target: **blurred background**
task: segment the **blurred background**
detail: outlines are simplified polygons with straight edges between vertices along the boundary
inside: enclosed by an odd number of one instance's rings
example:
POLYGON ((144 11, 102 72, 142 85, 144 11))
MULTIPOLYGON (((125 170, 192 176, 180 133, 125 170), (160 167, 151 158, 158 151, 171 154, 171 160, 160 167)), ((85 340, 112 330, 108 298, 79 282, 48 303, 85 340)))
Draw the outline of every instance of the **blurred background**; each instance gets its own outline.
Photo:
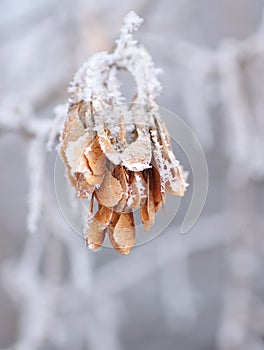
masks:
MULTIPOLYGON (((1 162, 0 185, 0 272, 0 348, 25 350, 82 349, 203 350, 264 350, 263 216, 264 202, 264 164, 262 155, 264 148, 264 79, 264 25, 263 18, 264 2, 260 0, 128 0, 124 1, 96 0, 0 0, 0 156, 1 162), (112 249, 104 248, 95 253, 88 251, 83 240, 71 231, 65 222, 56 203, 53 184, 53 173, 56 151, 46 154, 44 134, 54 117, 54 108, 67 100, 67 86, 74 73, 89 56, 97 51, 112 49, 124 16, 130 10, 134 10, 146 20, 136 37, 150 52, 156 65, 164 70, 160 78, 164 90, 158 101, 160 105, 181 116, 192 128, 202 144, 207 158, 210 181, 207 201, 199 221, 185 236, 180 234, 179 227, 191 199, 192 185, 190 173, 190 186, 179 213, 165 232, 150 242, 134 249, 128 257, 120 256, 112 249), (27 227, 32 231, 40 213, 36 234, 29 234, 27 227)), ((186 169, 191 170, 187 161, 179 156, 186 169)), ((131 82, 126 80, 125 87, 129 92, 131 82)))

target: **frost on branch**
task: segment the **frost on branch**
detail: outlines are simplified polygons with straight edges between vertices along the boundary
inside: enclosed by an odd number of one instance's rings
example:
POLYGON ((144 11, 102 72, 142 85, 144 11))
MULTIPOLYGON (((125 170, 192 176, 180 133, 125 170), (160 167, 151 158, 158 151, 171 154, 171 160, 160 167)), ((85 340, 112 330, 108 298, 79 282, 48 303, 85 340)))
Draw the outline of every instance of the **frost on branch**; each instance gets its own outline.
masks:
POLYGON ((138 44, 133 35, 143 21, 134 12, 130 12, 126 17, 115 49, 112 53, 102 52, 95 54, 79 69, 70 85, 69 91, 70 95, 68 107, 68 115, 65 122, 61 137, 60 153, 67 169, 68 177, 77 194, 81 198, 88 198, 91 202, 91 212, 87 214, 90 221, 85 230, 86 243, 90 249, 96 249, 101 246, 107 233, 114 248, 121 253, 127 255, 135 243, 135 227, 133 210, 140 209, 141 219, 146 230, 150 229, 154 221, 155 214, 164 202, 166 192, 176 195, 183 196, 186 188, 185 178, 181 168, 173 153, 168 132, 165 125, 161 119, 155 99, 161 91, 161 86, 157 78, 159 70, 155 68, 151 57, 144 47, 138 44), (133 76, 136 86, 136 94, 129 107, 124 103, 125 99, 120 90, 120 82, 117 75, 119 70, 126 70, 133 76), (93 203, 96 199, 98 203, 98 211, 93 215, 93 203))
POLYGON ((60 135, 62 132, 63 124, 67 116, 67 105, 59 105, 55 108, 54 113, 55 111, 55 118, 53 124, 53 125, 48 136, 48 138, 46 146, 48 151, 51 151, 54 145, 58 135, 60 135))

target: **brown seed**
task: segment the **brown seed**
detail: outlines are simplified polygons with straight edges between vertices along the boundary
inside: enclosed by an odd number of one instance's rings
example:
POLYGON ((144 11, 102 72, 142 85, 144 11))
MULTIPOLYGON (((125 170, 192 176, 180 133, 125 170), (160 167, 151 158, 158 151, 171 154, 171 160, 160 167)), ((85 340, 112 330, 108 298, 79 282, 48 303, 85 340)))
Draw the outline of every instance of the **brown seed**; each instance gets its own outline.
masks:
POLYGON ((95 187, 92 185, 88 184, 86 180, 85 179, 84 175, 80 173, 76 173, 77 185, 77 194, 79 198, 89 198, 92 194, 94 191, 95 187))
POLYGON ((128 176, 125 170, 122 166, 116 166, 114 170, 114 175, 117 180, 118 180, 122 188, 122 196, 120 200, 116 206, 115 205, 114 209, 116 212, 120 212, 124 210, 127 204, 127 200, 129 188, 128 181, 128 176))
POLYGON ((163 197, 161 191, 161 183, 159 171, 157 170, 156 166, 152 166, 151 170, 150 171, 150 175, 149 179, 150 183, 150 191, 151 191, 153 196, 154 208, 155 212, 157 212, 163 202, 163 197))
POLYGON ((112 215, 112 210, 103 206, 97 211, 97 212, 90 223, 86 232, 86 243, 90 249, 94 250, 100 248, 104 240, 105 236, 105 230, 107 226, 110 222, 112 215))
POLYGON ((130 189, 128 199, 128 204, 130 208, 134 210, 138 209, 146 198, 146 183, 141 172, 130 172, 129 179, 130 185, 130 189))
POLYGON ((102 175, 104 172, 105 168, 106 158, 101 148, 98 137, 97 135, 96 137, 89 147, 84 151, 84 154, 87 160, 88 160, 89 166, 94 176, 95 175, 102 175))
POLYGON ((68 117, 65 123, 64 128, 62 135, 62 141, 60 149, 60 154, 66 166, 67 170, 67 174, 70 181, 72 185, 76 188, 77 183, 75 178, 73 177, 71 173, 71 169, 68 163, 67 158, 65 153, 67 146, 69 142, 77 140, 80 136, 84 134, 84 129, 82 124, 79 118, 78 111, 80 107, 80 103, 76 104, 75 104, 70 107, 68 113, 68 117))
POLYGON ((109 238, 114 248, 120 253, 127 256, 134 245, 135 241, 135 227, 133 213, 131 212, 126 212, 116 216, 113 222, 111 222, 109 229, 108 227, 109 238))
POLYGON ((68 113, 68 117, 65 123, 63 132, 62 137, 63 147, 65 148, 69 142, 74 141, 76 141, 80 136, 84 134, 85 131, 82 123, 79 117, 79 110, 81 106, 81 103, 76 103, 78 104, 70 105, 68 113))
POLYGON ((174 173, 174 180, 172 180, 172 184, 169 183, 171 182, 167 182, 165 188, 166 188, 166 192, 173 195, 182 196, 180 197, 184 196, 186 190, 185 183, 185 178, 183 173, 180 167, 179 167, 175 169, 173 175, 174 173), (172 186, 174 182, 177 189, 178 190, 173 189, 172 186))
POLYGON ((94 185, 101 185, 103 181, 104 177, 103 175, 97 175, 99 176, 94 175, 89 172, 85 173, 84 174, 85 180, 89 183, 87 184, 94 185))
POLYGON ((113 177, 110 171, 107 171, 105 175, 104 179, 99 189, 96 190, 96 196, 98 203, 107 207, 113 207, 118 204, 122 197, 123 191, 122 192, 122 187, 117 179, 113 177))
POLYGON ((103 152, 106 156, 112 163, 116 165, 120 164, 121 160, 121 156, 119 152, 115 150, 115 149, 111 142, 110 138, 105 131, 101 131, 99 132, 98 133, 98 138, 101 148, 103 152))
POLYGON ((149 167, 151 160, 151 146, 149 136, 148 138, 146 134, 145 137, 139 138, 134 142, 129 145, 124 151, 122 155, 121 154, 122 163, 126 168, 132 171, 141 171, 149 167))
POLYGON ((147 193, 147 198, 146 200, 141 207, 140 214, 141 212, 141 219, 144 225, 144 229, 147 231, 149 231, 154 222, 155 216, 155 212, 153 196, 152 192, 149 186, 149 176, 148 174, 147 185, 148 190, 147 193))

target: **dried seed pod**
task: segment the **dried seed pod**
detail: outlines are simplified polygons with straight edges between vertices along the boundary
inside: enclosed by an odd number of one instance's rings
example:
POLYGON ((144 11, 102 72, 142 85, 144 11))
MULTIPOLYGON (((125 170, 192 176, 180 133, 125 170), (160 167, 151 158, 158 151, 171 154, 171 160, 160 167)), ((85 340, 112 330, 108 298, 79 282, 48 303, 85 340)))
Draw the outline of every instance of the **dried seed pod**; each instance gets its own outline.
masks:
POLYGON ((91 175, 91 172, 88 161, 83 152, 84 146, 82 149, 81 146, 79 150, 80 154, 81 155, 77 154, 76 157, 76 164, 75 169, 72 165, 72 171, 85 174, 86 173, 90 173, 91 175), (74 171, 75 170, 77 171, 74 171))
POLYGON ((88 184, 86 180, 85 179, 84 175, 80 173, 76 173, 76 177, 77 183, 76 185, 77 189, 77 194, 79 198, 91 198, 91 196, 94 191, 95 187, 92 185, 88 184))
POLYGON ((184 196, 186 189, 185 178, 182 170, 180 166, 173 170, 174 177, 171 181, 166 183, 166 192, 169 194, 180 196, 184 196))
POLYGON ((124 167, 120 166, 117 166, 114 171, 114 175, 115 177, 119 182, 122 188, 122 196, 120 200, 116 206, 114 208, 115 212, 122 212, 125 208, 127 205, 128 194, 129 190, 128 177, 127 173, 124 167))
POLYGON ((151 191, 150 184, 149 173, 148 171, 147 180, 147 197, 145 201, 141 207, 141 212, 140 210, 141 216, 141 218, 144 225, 144 229, 147 231, 149 231, 154 223, 155 217, 155 208, 152 190, 151 191))
POLYGON ((120 214, 116 214, 115 219, 111 222, 108 230, 109 236, 110 241, 115 249, 122 254, 128 255, 130 251, 134 245, 135 241, 135 226, 133 214, 132 212, 125 212, 120 214))
POLYGON ((160 175, 156 167, 153 165, 149 172, 150 173, 149 178, 149 187, 153 197, 154 210, 156 213, 159 209, 161 204, 163 204, 163 196, 161 190, 161 184, 160 175))
POLYGON ((79 111, 81 107, 81 103, 76 103, 76 104, 69 106, 68 115, 68 117, 65 123, 64 128, 62 135, 62 139, 63 143, 62 144, 62 148, 65 149, 69 143, 69 142, 74 141, 76 141, 79 137, 85 133, 85 130, 79 116, 79 111))
POLYGON ((87 229, 85 233, 86 243, 90 249, 94 250, 100 248, 104 240, 105 236, 105 230, 107 226, 110 223, 113 211, 110 209, 103 206, 100 207, 102 208, 100 208, 92 219, 92 220, 89 224, 87 229))
POLYGON ((88 184, 92 185, 96 185, 98 186, 102 184, 104 177, 104 175, 94 175, 89 172, 85 173, 84 174, 85 180, 86 180, 88 184))
POLYGON ((66 151, 67 147, 70 142, 75 141, 81 136, 84 134, 84 129, 82 124, 80 121, 78 113, 80 107, 79 103, 69 107, 68 116, 68 117, 64 125, 64 128, 61 137, 62 142, 61 145, 60 150, 60 154, 64 162, 67 169, 68 178, 73 186, 76 187, 76 180, 72 174, 72 168, 69 163, 66 155, 66 151))
POLYGON ((121 155, 115 148, 112 144, 110 139, 106 132, 105 131, 102 131, 98 132, 99 141, 101 148, 106 156, 113 164, 118 165, 121 163, 121 155))
POLYGON ((140 135, 137 140, 128 146, 124 151, 121 156, 121 160, 123 165, 129 170, 134 171, 142 171, 145 169, 150 167, 151 160, 152 156, 151 149, 151 144, 149 136, 150 135, 145 132, 141 134, 140 135))
POLYGON ((117 179, 113 177, 110 171, 107 171, 104 177, 104 179, 100 187, 95 191, 97 200, 100 204, 105 206, 108 207, 113 207, 118 204, 122 197, 123 191, 122 192, 122 187, 117 179))
POLYGON ((102 150, 100 145, 98 136, 96 136, 94 140, 90 145, 90 146, 85 149, 84 154, 88 162, 90 168, 93 175, 98 176, 103 175, 105 170, 106 158, 102 150))
POLYGON ((146 198, 147 192, 146 182, 145 181, 142 173, 140 172, 130 172, 129 183, 129 191, 127 203, 130 209, 135 210, 137 210, 143 203, 146 198))

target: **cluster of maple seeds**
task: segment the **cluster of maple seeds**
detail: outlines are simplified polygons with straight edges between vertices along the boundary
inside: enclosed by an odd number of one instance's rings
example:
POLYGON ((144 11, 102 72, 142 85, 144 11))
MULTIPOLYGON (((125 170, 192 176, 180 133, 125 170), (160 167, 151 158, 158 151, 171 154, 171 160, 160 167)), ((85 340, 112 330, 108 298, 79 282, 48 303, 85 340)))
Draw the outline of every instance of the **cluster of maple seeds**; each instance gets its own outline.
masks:
MULTIPOLYGON (((114 132, 105 126, 101 129, 96 131, 92 128, 87 128, 87 119, 91 114, 92 105, 82 101, 70 106, 62 135, 61 155, 68 171, 68 176, 79 198, 90 198, 90 209, 88 222, 85 232, 86 243, 90 249, 98 249, 103 243, 106 233, 115 250, 123 254, 128 255, 135 242, 136 231, 133 211, 140 209, 140 215, 145 230, 150 230, 156 213, 165 200, 165 192, 183 196, 185 191, 185 183, 183 174, 179 165, 169 170, 174 172, 172 177, 178 181, 180 185, 177 190, 173 190, 168 180, 163 187, 161 176, 154 155, 158 137, 159 144, 163 143, 161 133, 152 126, 141 125, 134 123, 129 125, 129 136, 122 116, 114 132), (94 215, 95 199, 97 203, 97 210, 94 215), (155 141, 151 135, 155 135, 155 141)), ((169 141, 167 136, 166 144, 159 148, 165 158, 169 162, 169 141)))
POLYGON ((135 242, 135 232, 134 211, 139 210, 145 230, 149 230, 154 222, 155 214, 164 203, 166 193, 183 196, 187 185, 181 168, 173 153, 168 132, 159 114, 159 109, 154 100, 162 90, 157 76, 159 72, 146 49, 135 40, 132 33, 138 30, 143 20, 132 11, 126 15, 113 53, 101 52, 94 55, 78 70, 69 88, 70 96, 67 115, 62 132, 60 152, 67 169, 68 177, 78 196, 90 199, 90 209, 85 230, 86 243, 90 249, 98 249, 102 244, 107 233, 113 246, 118 252, 128 255, 135 242), (130 106, 124 104, 125 99, 120 89, 121 83, 117 74, 119 70, 125 70, 131 74, 136 84, 136 93, 130 106))

